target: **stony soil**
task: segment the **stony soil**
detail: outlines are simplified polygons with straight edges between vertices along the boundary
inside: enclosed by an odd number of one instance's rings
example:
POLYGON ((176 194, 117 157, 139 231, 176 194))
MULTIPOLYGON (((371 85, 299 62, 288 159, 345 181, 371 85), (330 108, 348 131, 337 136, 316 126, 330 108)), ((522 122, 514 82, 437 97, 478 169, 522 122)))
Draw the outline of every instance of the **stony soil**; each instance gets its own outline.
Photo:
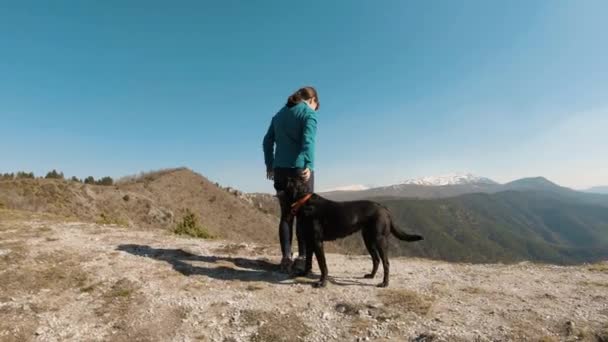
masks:
POLYGON ((368 257, 327 254, 332 282, 324 289, 315 289, 310 285, 315 279, 292 279, 278 271, 277 247, 177 237, 161 230, 144 230, 62 220, 48 215, 0 210, 0 341, 377 341, 554 341, 571 340, 608 341, 608 263, 567 267, 525 263, 510 265, 491 264, 483 265, 457 264, 419 259, 392 258, 391 288, 380 289, 373 286, 381 280, 361 279, 372 266, 368 257))

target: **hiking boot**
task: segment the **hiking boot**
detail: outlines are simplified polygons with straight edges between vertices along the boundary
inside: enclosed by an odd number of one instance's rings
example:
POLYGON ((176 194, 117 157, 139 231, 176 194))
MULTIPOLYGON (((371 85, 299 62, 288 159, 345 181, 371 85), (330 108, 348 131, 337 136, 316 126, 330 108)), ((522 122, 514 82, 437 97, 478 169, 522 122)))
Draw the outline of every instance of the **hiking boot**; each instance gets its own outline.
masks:
POLYGON ((304 271, 306 263, 306 261, 305 257, 297 257, 293 263, 293 264, 292 268, 294 272, 300 271, 304 271))
POLYGON ((293 264, 293 261, 289 258, 284 258, 281 260, 280 267, 280 271, 283 273, 287 273, 287 274, 291 273, 293 264))

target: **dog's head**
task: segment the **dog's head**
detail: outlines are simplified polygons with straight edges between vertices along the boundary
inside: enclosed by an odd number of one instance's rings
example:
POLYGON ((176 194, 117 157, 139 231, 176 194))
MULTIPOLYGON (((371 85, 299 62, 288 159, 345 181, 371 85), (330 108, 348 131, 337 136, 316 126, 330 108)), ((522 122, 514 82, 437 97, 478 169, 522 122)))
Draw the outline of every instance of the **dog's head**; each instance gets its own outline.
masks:
POLYGON ((291 203, 293 203, 302 198, 310 192, 306 183, 303 179, 298 177, 299 178, 289 178, 286 183, 285 193, 291 203))
MULTIPOLYGON (((307 195, 311 194, 309 188, 307 184, 303 179, 299 178, 291 178, 287 180, 286 187, 285 195, 290 203, 295 203, 299 200, 303 199, 307 195)), ((311 197, 300 207, 299 212, 306 216, 315 216, 318 212, 318 207, 317 203, 320 198, 319 196, 313 193, 311 197)))

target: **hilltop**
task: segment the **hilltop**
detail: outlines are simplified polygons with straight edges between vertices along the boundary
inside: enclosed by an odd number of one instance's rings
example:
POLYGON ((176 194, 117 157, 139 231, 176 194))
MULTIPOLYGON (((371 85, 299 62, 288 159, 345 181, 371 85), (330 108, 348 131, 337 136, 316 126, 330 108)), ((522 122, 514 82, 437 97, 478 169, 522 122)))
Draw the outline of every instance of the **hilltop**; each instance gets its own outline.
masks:
POLYGON ((22 179, 0 180, 0 207, 12 209, 49 213, 93 222, 117 224, 128 227, 172 229, 188 209, 195 214, 201 225, 216 237, 241 241, 249 241, 269 243, 276 239, 277 218, 256 208, 239 192, 232 189, 226 189, 187 168, 178 168, 145 173, 136 176, 126 177, 111 186, 87 184, 67 180, 49 179, 22 179))
MULTIPOLYGON (((449 197, 428 199, 395 197, 376 197, 370 198, 390 208, 398 225, 405 229, 425 236, 425 242, 411 244, 390 240, 393 255, 476 263, 503 262, 511 263, 526 260, 559 264, 574 264, 608 259, 608 195, 583 193, 559 186, 541 177, 526 178, 502 185, 492 184, 482 178, 468 177, 466 181, 485 182, 492 186, 500 186, 504 191, 472 193, 449 197)), ((179 168, 151 172, 123 178, 113 185, 105 186, 58 179, 0 179, 0 205, 10 209, 49 213, 91 222, 113 224, 135 228, 174 230, 179 222, 190 212, 194 213, 205 234, 238 242, 276 244, 279 211, 277 199, 271 194, 245 194, 235 189, 225 188, 186 168, 179 168)), ((346 239, 328 245, 328 251, 350 254, 367 254, 358 233, 346 239)), ((447 186, 432 186, 410 185, 432 189, 441 189, 447 186)))
POLYGON ((132 228, 68 220, 53 215, 0 209, 0 341, 61 341, 124 341, 395 341, 605 341, 608 337, 608 265, 555 266, 521 263, 511 265, 450 263, 414 258, 392 258, 391 286, 387 290, 373 287, 379 280, 361 279, 372 265, 368 257, 328 254, 331 281, 326 289, 315 289, 310 286, 314 279, 291 279, 276 270, 279 257, 276 247, 259 244, 176 237, 163 230, 132 228))

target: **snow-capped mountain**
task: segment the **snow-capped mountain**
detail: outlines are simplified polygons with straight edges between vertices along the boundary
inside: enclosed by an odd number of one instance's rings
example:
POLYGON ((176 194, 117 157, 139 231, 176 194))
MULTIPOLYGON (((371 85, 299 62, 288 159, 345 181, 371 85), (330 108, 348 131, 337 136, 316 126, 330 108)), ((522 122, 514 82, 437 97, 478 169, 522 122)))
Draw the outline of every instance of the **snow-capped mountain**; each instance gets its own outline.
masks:
POLYGON ((370 189, 371 187, 364 185, 359 184, 355 184, 353 185, 349 185, 332 188, 324 190, 323 192, 327 192, 344 191, 361 191, 370 189))
POLYGON ((476 176, 472 174, 468 173, 462 174, 450 174, 438 176, 429 176, 420 178, 412 179, 408 179, 401 184, 410 185, 435 186, 457 185, 480 184, 498 184, 498 183, 488 178, 476 176))

